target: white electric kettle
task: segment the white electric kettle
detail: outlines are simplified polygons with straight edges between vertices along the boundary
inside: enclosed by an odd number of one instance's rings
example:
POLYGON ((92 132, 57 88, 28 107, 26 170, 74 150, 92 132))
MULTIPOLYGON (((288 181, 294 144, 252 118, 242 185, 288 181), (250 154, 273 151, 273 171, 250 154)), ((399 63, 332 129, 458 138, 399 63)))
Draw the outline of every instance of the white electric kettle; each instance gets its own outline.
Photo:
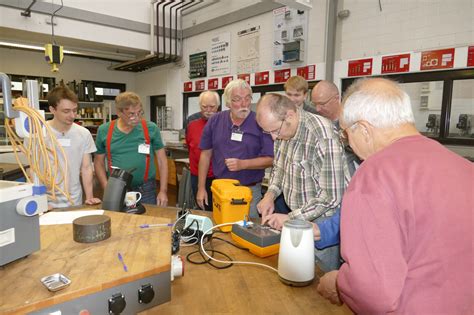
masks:
POLYGON ((309 222, 301 220, 289 220, 284 223, 281 235, 278 264, 278 272, 280 280, 287 285, 298 286, 305 286, 311 284, 314 278, 315 272, 314 239, 312 224, 309 222))

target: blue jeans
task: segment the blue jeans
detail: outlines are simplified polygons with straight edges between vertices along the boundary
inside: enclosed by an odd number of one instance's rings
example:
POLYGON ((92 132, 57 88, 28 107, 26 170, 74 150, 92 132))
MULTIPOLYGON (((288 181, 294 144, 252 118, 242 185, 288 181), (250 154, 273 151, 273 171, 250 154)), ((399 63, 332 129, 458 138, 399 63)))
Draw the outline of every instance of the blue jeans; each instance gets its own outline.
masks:
POLYGON ((156 205, 157 204, 156 200, 157 196, 157 188, 155 179, 153 178, 142 184, 138 186, 133 187, 131 191, 137 191, 141 193, 142 195, 142 199, 141 197, 140 203, 145 204, 152 204, 156 205))
MULTIPOLYGON (((208 211, 213 211, 212 195, 211 186, 212 182, 215 178, 206 178, 206 182, 205 187, 207 192, 208 198, 208 205, 205 205, 205 210, 208 211)), ((191 184, 194 198, 196 198, 197 193, 198 189, 198 176, 194 175, 191 174, 191 184)))
POLYGON ((285 202, 283 193, 282 193, 275 199, 274 203, 274 207, 275 207, 274 213, 288 214, 291 210, 285 202))
POLYGON ((249 217, 252 218, 259 218, 259 214, 257 209, 257 205, 258 203, 262 198, 261 182, 257 184, 252 186, 246 186, 251 189, 252 193, 252 201, 250 205, 249 217))
MULTIPOLYGON (((332 246, 320 250, 315 247, 315 257, 316 263, 323 272, 328 272, 334 270, 338 270, 341 265, 340 248, 339 244, 332 246)), ((312 222, 317 223, 327 220, 331 217, 320 217, 312 222)))

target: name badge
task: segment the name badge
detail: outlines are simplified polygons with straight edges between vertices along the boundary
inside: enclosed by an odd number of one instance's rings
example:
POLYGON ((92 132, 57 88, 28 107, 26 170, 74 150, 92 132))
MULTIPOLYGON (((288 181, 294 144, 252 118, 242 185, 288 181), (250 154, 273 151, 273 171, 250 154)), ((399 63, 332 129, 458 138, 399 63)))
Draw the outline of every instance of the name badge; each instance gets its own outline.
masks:
POLYGON ((138 153, 145 154, 150 154, 150 145, 148 144, 140 144, 138 148, 138 153))
POLYGON ((243 138, 243 132, 236 130, 237 131, 232 131, 231 138, 231 140, 241 142, 243 138))
POLYGON ((70 147, 71 145, 71 139, 67 138, 61 138, 57 139, 58 143, 63 147, 70 147))

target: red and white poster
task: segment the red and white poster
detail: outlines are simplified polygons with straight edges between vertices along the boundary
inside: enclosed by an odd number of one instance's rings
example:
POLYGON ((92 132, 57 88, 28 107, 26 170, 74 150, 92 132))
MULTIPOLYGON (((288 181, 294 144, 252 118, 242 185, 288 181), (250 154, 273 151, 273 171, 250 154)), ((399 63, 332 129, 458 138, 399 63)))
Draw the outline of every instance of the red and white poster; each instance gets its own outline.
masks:
POLYGON ((474 67, 474 46, 470 46, 468 47, 468 51, 467 66, 470 67, 474 67))
POLYGON ((269 84, 269 71, 262 71, 264 72, 259 72, 255 73, 255 85, 262 85, 269 84))
POLYGON ((205 89, 205 80, 199 80, 195 81, 195 91, 201 91, 205 89))
POLYGON ((189 92, 193 90, 192 88, 193 86, 192 81, 187 81, 189 82, 185 82, 184 85, 183 90, 184 88, 184 92, 189 92))
POLYGON ((372 73, 373 58, 369 58, 368 59, 364 59, 356 60, 349 61, 348 68, 348 75, 349 77, 358 76, 362 76, 371 75, 372 73))
POLYGON ((382 57, 382 67, 381 72, 382 74, 393 73, 407 72, 409 71, 410 63, 410 54, 408 53, 404 54, 388 56, 382 57))
POLYGON ((316 74, 316 66, 314 65, 307 65, 309 66, 299 67, 297 69, 297 75, 302 77, 306 80, 315 80, 316 74))
POLYGON ((214 90, 218 89, 218 78, 211 78, 209 79, 208 80, 208 89, 210 90, 214 90))
POLYGON ((228 84, 229 82, 233 80, 233 76, 225 76, 227 77, 223 77, 222 80, 222 85, 221 83, 222 89, 226 89, 225 88, 228 84))
POLYGON ((244 74, 240 74, 237 76, 239 80, 240 79, 245 80, 250 86, 250 74, 246 73, 244 74))
POLYGON ((274 73, 274 83, 284 83, 288 80, 291 75, 291 69, 284 69, 280 70, 275 70, 274 73))
POLYGON ((421 57, 421 61, 420 70, 426 70, 441 69, 452 68, 454 64, 454 60, 455 50, 454 48, 448 48, 450 49, 445 49, 429 51, 422 52, 421 57))

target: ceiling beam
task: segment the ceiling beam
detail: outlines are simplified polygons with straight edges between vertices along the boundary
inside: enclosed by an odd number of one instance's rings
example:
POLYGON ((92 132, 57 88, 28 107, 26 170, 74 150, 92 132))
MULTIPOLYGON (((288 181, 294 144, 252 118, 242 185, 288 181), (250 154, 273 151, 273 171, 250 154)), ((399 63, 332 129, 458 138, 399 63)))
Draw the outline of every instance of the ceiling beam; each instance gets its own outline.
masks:
POLYGON ((212 30, 237 22, 265 13, 270 12, 277 8, 281 7, 284 5, 270 1, 262 1, 226 14, 218 17, 193 26, 185 29, 183 29, 183 38, 187 38, 212 30))

